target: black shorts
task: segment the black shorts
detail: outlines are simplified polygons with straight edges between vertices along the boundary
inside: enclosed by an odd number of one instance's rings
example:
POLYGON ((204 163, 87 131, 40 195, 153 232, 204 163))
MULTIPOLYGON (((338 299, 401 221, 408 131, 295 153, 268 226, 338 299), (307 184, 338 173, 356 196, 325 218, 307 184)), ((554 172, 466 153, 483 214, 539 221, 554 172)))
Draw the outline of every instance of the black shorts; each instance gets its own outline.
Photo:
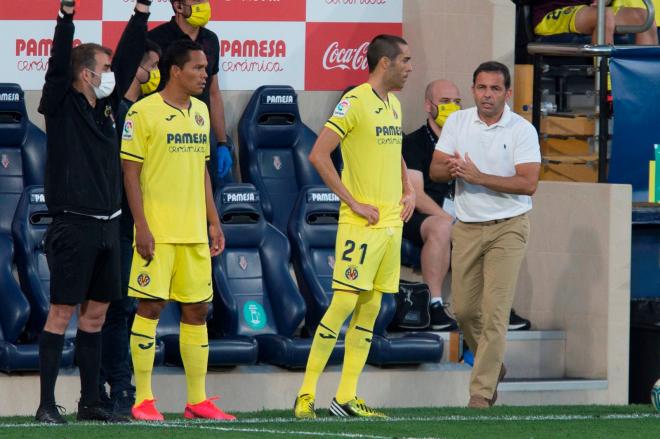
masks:
POLYGON ((56 216, 47 231, 44 244, 50 273, 50 303, 55 304, 76 305, 88 300, 108 302, 121 298, 119 219, 105 221, 74 214, 64 214, 56 216))
POLYGON ((421 213, 415 210, 409 221, 406 223, 404 223, 402 237, 412 242, 419 247, 423 247, 423 242, 421 234, 421 226, 425 219, 430 216, 427 214, 421 213))

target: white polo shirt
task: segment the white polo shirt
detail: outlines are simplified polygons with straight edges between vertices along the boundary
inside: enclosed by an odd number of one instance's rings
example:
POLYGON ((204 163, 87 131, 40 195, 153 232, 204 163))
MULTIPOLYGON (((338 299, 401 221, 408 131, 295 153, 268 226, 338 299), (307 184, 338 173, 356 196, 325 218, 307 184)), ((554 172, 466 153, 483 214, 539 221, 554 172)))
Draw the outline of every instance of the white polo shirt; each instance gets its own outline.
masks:
MULTIPOLYGON (((506 104, 501 120, 489 126, 479 118, 475 107, 455 112, 448 117, 435 149, 452 156, 457 150, 464 159, 466 152, 481 172, 492 175, 506 177, 515 175, 515 165, 526 163, 541 163, 541 157, 537 131, 529 122, 513 112, 506 104)), ((497 192, 480 185, 469 184, 458 178, 456 182, 455 200, 456 216, 461 222, 481 222, 518 216, 532 209, 531 196, 497 192)))

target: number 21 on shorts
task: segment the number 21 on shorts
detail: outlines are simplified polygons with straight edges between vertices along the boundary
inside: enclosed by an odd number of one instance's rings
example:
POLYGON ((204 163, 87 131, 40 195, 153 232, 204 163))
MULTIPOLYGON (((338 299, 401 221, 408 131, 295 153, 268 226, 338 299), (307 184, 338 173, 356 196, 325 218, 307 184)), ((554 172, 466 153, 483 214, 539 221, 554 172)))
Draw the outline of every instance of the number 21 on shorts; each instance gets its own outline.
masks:
MULTIPOLYGON (((356 245, 355 241, 351 240, 346 240, 344 248, 346 248, 342 254, 342 261, 353 262, 354 254, 356 249, 356 245)), ((364 263, 367 251, 368 245, 365 243, 361 243, 357 249, 359 257, 359 264, 361 265, 364 263)))

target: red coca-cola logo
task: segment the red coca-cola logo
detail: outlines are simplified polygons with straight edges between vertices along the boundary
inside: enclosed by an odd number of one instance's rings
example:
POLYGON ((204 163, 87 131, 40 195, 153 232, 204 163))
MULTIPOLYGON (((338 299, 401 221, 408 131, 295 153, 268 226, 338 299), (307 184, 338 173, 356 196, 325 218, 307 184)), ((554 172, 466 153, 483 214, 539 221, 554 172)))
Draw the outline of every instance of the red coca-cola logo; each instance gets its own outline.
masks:
POLYGON ((360 84, 368 79, 368 71, 367 52, 370 41, 379 34, 385 34, 402 35, 402 25, 398 23, 312 23, 308 22, 306 26, 306 55, 305 90, 342 90, 348 86, 360 84))
POLYGON ((345 70, 364 70, 368 69, 367 53, 369 42, 365 42, 356 48, 343 48, 338 41, 335 41, 330 44, 325 52, 323 59, 323 69, 328 70, 338 69, 345 70))

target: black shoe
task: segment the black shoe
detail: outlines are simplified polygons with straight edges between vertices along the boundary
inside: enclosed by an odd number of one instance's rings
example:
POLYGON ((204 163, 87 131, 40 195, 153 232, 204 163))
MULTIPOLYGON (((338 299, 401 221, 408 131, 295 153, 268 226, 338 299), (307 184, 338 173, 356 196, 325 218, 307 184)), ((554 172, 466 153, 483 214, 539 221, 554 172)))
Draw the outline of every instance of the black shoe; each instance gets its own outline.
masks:
POLYGON ((63 416, 66 412, 65 408, 56 404, 51 406, 40 406, 36 412, 35 419, 37 422, 51 424, 67 424, 66 420, 63 416))
POLYGON ((529 330, 531 327, 531 322, 528 320, 521 317, 516 314, 514 309, 511 309, 508 330, 529 330))
POLYGON ((113 408, 112 410, 114 414, 127 417, 131 417, 131 409, 135 403, 135 392, 131 390, 125 390, 112 397, 113 404, 113 408))
POLYGON ((430 309, 430 329, 434 330, 443 331, 451 331, 456 330, 458 326, 455 320, 448 316, 442 303, 437 302, 431 304, 430 309))
POLYGON ((96 421, 108 423, 126 423, 131 422, 129 418, 115 414, 103 408, 102 404, 99 402, 95 404, 86 406, 79 403, 78 407, 77 420, 82 421, 96 421))
POLYGON ((106 391, 104 386, 99 389, 99 391, 100 401, 103 408, 108 411, 112 411, 114 406, 114 402, 111 398, 106 391))

